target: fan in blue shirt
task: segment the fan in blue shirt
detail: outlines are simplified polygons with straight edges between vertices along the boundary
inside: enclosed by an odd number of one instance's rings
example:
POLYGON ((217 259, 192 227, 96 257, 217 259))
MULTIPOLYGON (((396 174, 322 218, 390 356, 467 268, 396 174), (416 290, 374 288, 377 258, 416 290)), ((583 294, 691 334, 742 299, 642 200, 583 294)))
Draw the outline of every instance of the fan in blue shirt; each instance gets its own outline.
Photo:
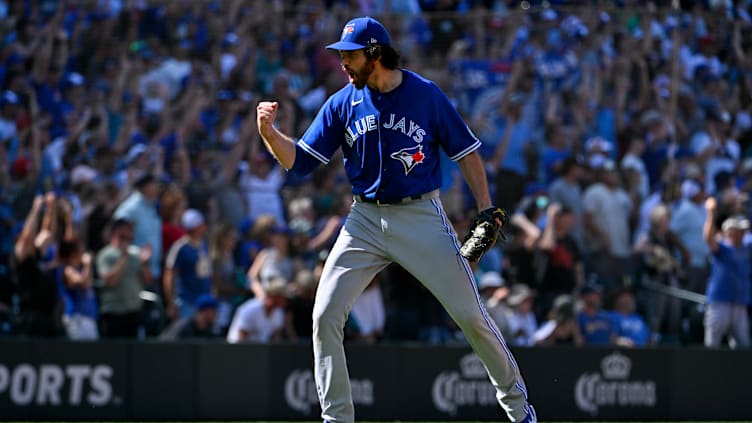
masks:
POLYGON ((650 342, 650 329, 642 316, 635 312, 636 306, 636 300, 633 292, 627 289, 622 289, 614 295, 614 302, 613 306, 614 310, 611 314, 613 321, 613 325, 616 337, 616 343, 621 346, 632 347, 647 346, 650 342))
POLYGON ((593 285, 587 285, 580 289, 580 295, 582 302, 582 309, 578 312, 577 319, 581 333, 587 345, 611 345, 614 341, 615 333, 611 316, 601 308, 602 304, 601 287, 593 285))

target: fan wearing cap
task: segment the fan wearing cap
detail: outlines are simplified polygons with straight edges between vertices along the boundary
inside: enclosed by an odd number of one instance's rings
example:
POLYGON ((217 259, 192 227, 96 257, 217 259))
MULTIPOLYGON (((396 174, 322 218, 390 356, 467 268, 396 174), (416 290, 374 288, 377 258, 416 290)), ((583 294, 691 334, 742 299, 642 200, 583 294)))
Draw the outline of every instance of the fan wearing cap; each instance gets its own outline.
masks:
POLYGON ((321 164, 326 164, 341 149, 346 174, 351 185, 354 202, 324 266, 315 301, 313 320, 314 373, 324 421, 352 423, 355 417, 343 343, 347 310, 376 274, 393 262, 408 268, 443 304, 487 368, 502 407, 511 421, 536 421, 519 368, 495 324, 490 319, 479 301, 474 277, 467 261, 460 259, 456 237, 438 196, 442 181, 441 152, 457 163, 475 198, 478 212, 495 210, 488 188, 485 167, 478 151, 482 143, 469 128, 448 98, 435 83, 414 72, 400 68, 399 58, 385 27, 370 16, 350 20, 344 26, 337 41, 326 47, 339 53, 341 67, 347 76, 348 84, 328 98, 307 130, 298 141, 275 125, 280 102, 263 101, 257 105, 257 126, 266 147, 285 168, 297 175, 305 175, 321 164))
POLYGON ((510 311, 506 301, 509 295, 510 290, 506 285, 505 281, 500 273, 495 271, 487 271, 480 276, 478 280, 478 289, 482 300, 483 300, 489 315, 495 322, 506 339, 509 339, 512 335, 509 330, 508 314, 510 311))
POLYGON ((510 308, 507 318, 509 325, 509 330, 512 335, 510 339, 513 345, 524 346, 529 346, 533 345, 533 336, 538 327, 537 321, 533 312, 535 294, 526 284, 518 284, 513 286, 507 299, 507 303, 510 308))
POLYGON ((160 340, 167 341, 172 341, 184 339, 207 338, 214 338, 218 336, 215 330, 215 323, 217 316, 217 311, 219 304, 216 298, 209 294, 204 294, 196 299, 194 310, 192 315, 183 317, 172 322, 159 336, 160 340))
POLYGON ((705 326, 704 344, 708 347, 719 347, 725 336, 729 335, 734 342, 732 346, 747 349, 750 345, 750 336, 749 317, 747 309, 751 301, 752 255, 752 247, 744 244, 743 240, 750 227, 749 219, 740 215, 734 215, 724 220, 721 227, 722 234, 718 234, 715 225, 717 203, 714 197, 706 199, 705 206, 707 214, 703 230, 704 237, 709 246, 712 255, 711 272, 706 291, 707 303, 704 322, 705 326))
POLYGON ((562 294, 556 297, 553 302, 551 309, 548 313, 548 319, 538 329, 533 336, 534 345, 539 346, 568 345, 582 345, 584 341, 578 326, 575 313, 575 301, 571 295, 562 294))
POLYGON ((227 343, 267 343, 271 341, 281 339, 283 333, 285 320, 284 310, 287 304, 288 294, 287 282, 280 278, 275 278, 264 287, 264 293, 262 297, 251 298, 239 306, 235 313, 227 335, 227 343))
POLYGON ((613 322, 609 315, 602 308, 602 289, 599 284, 589 283, 580 288, 579 292, 581 308, 577 313, 577 319, 579 330, 583 337, 585 344, 590 345, 598 345, 605 346, 614 344, 616 340, 613 322))
POLYGON ((181 221, 182 225, 186 231, 185 235, 173 244, 166 257, 163 282, 166 306, 168 317, 172 318, 192 316, 196 307, 196 300, 203 295, 210 293, 212 285, 212 275, 211 264, 206 237, 207 227, 204 217, 200 212, 194 209, 188 209, 183 214, 181 221))

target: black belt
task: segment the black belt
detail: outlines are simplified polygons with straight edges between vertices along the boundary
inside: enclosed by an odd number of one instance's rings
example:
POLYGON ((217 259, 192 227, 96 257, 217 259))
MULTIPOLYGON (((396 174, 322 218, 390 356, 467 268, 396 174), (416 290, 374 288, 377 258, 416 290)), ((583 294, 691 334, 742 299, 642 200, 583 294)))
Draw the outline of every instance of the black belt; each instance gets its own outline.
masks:
POLYGON ((403 204, 409 202, 438 197, 439 191, 435 190, 430 192, 396 199, 380 199, 368 198, 361 194, 354 196, 356 201, 360 201, 366 203, 370 203, 380 205, 390 205, 403 204))

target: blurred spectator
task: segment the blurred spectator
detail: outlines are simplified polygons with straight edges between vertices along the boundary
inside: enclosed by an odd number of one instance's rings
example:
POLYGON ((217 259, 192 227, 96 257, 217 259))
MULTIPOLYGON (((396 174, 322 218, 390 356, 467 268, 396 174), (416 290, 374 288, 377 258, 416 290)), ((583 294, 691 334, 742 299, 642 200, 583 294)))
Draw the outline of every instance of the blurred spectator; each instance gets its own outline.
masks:
POLYGON ((715 226, 716 208, 716 200, 711 197, 705 203, 707 215, 703 230, 705 239, 709 246, 713 257, 713 264, 707 290, 707 304, 705 314, 705 347, 719 347, 726 335, 733 340, 732 346, 739 348, 748 348, 750 344, 750 334, 749 317, 747 309, 750 303, 750 278, 752 274, 750 267, 750 245, 743 245, 743 239, 749 228, 749 220, 743 216, 731 216, 722 223, 722 235, 718 234, 715 226))
POLYGON ((294 283, 291 288, 290 297, 285 312, 285 334, 286 338, 292 341, 310 341, 312 338, 312 317, 315 294, 318 281, 313 271, 304 269, 297 273, 294 283))
POLYGON ((20 332, 30 336, 57 336, 60 332, 58 287, 54 273, 54 265, 53 224, 56 200, 53 194, 35 197, 32 207, 27 217, 22 230, 14 246, 13 267, 20 305, 20 332))
POLYGON ((235 265, 234 252, 238 238, 237 231, 234 226, 225 223, 220 225, 212 236, 209 248, 211 263, 213 287, 218 303, 216 323, 220 333, 224 333, 229 326, 233 312, 238 304, 242 301, 247 288, 245 273, 235 265))
POLYGON ((280 340, 283 334, 285 317, 284 312, 287 302, 288 287, 286 280, 277 277, 264 286, 264 296, 250 299, 239 306, 231 324, 227 337, 227 343, 242 343, 246 342, 265 343, 276 340, 280 340))
POLYGON ((706 178, 705 186, 709 193, 715 194, 718 188, 715 181, 718 173, 722 171, 733 172, 740 162, 741 152, 739 144, 734 140, 730 138, 730 128, 731 118, 729 112, 716 107, 712 107, 706 111, 706 122, 705 130, 694 134, 691 141, 691 147, 693 152, 697 157, 700 163, 704 165, 706 178))
MULTIPOLYGON (((58 258, 60 242, 72 238, 61 215, 44 223, 45 205, 40 208, 33 233, 23 231, 37 192, 53 192, 70 203, 73 233, 93 252, 109 246, 107 226, 114 218, 125 217, 135 225, 135 246, 154 248, 150 269, 155 281, 160 281, 164 259, 173 243, 185 234, 180 222, 186 207, 200 210, 212 235, 226 222, 240 231, 234 266, 246 273, 261 249, 271 248, 270 226, 285 225, 292 230, 282 262, 292 263, 288 284, 299 269, 316 270, 318 253, 330 247, 352 200, 339 159, 305 179, 292 178, 265 153, 256 128, 253 104, 268 94, 280 99, 278 125, 290 134, 300 134, 325 99, 347 82, 336 55, 321 48, 321 41, 337 31, 336 15, 391 14, 402 56, 446 90, 480 139, 494 197, 513 214, 509 243, 494 249, 472 270, 501 272, 510 285, 525 283, 539 290, 538 306, 552 301, 542 286, 550 254, 541 249, 549 203, 559 203, 576 217, 574 235, 586 271, 607 289, 627 283, 630 237, 648 233, 651 211, 662 205, 671 211, 671 228, 690 251, 686 287, 703 293, 707 273, 717 271, 715 261, 702 272, 708 247, 700 237, 698 205, 707 192, 718 198, 717 224, 733 214, 749 215, 751 118, 750 27, 747 1, 733 2, 724 11, 714 2, 681 2, 679 10, 657 1, 653 15, 634 2, 599 2, 596 7, 554 1, 543 16, 536 1, 529 10, 484 2, 391 2, 326 2, 316 5, 282 1, 274 7, 258 7, 242 2, 154 2, 84 2, 72 8, 61 2, 12 2, 3 21, 0 71, 0 284, 10 277, 14 282, 0 286, 0 304, 19 324, 18 333, 61 331, 59 294, 42 294, 58 258), (616 160, 625 180, 600 198, 607 207, 586 208, 603 186, 602 168, 616 160), (679 199, 679 181, 698 181, 704 192, 679 199), (43 324, 31 315, 37 310, 58 310, 43 324), (23 240, 24 252, 17 258, 15 240, 23 240), (622 190, 631 204, 614 203, 622 190), (285 26, 268 25, 284 17, 285 26), (150 178, 160 183, 141 186, 150 178)), ((399 271, 387 271, 381 281, 387 315, 384 338, 442 341, 452 340, 452 324, 428 292, 399 271)), ((473 212, 469 193, 456 166, 447 168, 442 198, 460 235, 473 212)), ((655 296, 650 287, 632 284, 642 312, 644 299, 655 296)), ((229 278, 228 257, 221 264, 212 275, 229 278)), ((56 200, 53 209, 60 210, 65 202, 56 200)))
POLYGON ((159 183, 153 175, 147 173, 138 178, 134 185, 135 189, 115 211, 113 217, 117 219, 125 219, 131 221, 134 225, 134 245, 141 247, 149 246, 152 250, 151 265, 152 275, 157 279, 161 274, 162 246, 162 222, 156 208, 156 203, 159 192, 159 183))
POLYGON ((709 267, 710 253, 709 248, 703 237, 703 227, 706 216, 704 205, 705 193, 700 183, 691 179, 683 181, 681 187, 682 199, 677 208, 672 214, 670 224, 671 232, 677 236, 689 253, 689 261, 685 272, 686 282, 686 288, 697 293, 704 293, 709 275, 709 267))
POLYGON ((478 290, 490 317, 496 324, 505 339, 511 339, 510 328, 509 322, 507 317, 510 311, 506 301, 510 291, 501 275, 495 271, 489 271, 482 274, 478 279, 478 290))
POLYGON ((629 225, 629 214, 632 208, 632 201, 622 188, 617 169, 612 161, 607 160, 597 172, 597 181, 586 190, 584 195, 585 223, 589 235, 590 265, 592 270, 598 277, 599 282, 608 289, 622 283, 624 278, 628 277, 632 270, 629 225))
POLYGON ((382 336, 385 322, 385 309, 379 281, 379 275, 377 275, 354 302, 350 311, 350 316, 354 321, 357 328, 357 340, 367 342, 375 342, 382 336))
POLYGON ((560 295, 554 299, 552 306, 548 314, 548 319, 538 329, 533 336, 534 345, 541 346, 568 345, 581 346, 584 342, 578 324, 575 313, 575 304, 572 295, 560 295))
POLYGON ((109 243, 96 254, 96 268, 100 279, 99 294, 99 325, 100 333, 103 338, 135 338, 138 334, 141 323, 142 301, 139 294, 143 288, 151 283, 152 278, 150 260, 152 252, 150 246, 138 247, 133 244, 134 233, 133 224, 125 219, 117 219, 110 224, 109 231, 109 243))
POLYGON ((68 338, 75 340, 95 340, 99 338, 99 333, 97 324, 98 316, 98 307, 93 286, 92 257, 89 252, 84 251, 81 240, 73 239, 61 241, 58 255, 59 261, 58 277, 61 288, 65 306, 63 320, 68 338))
POLYGON ((266 153, 258 153, 252 157, 248 172, 241 175, 240 180, 240 186, 244 190, 247 200, 249 211, 248 217, 255 219, 264 214, 269 214, 274 217, 280 225, 286 222, 282 201, 279 195, 279 191, 283 184, 285 179, 284 170, 266 153))
POLYGON ((503 115, 504 122, 497 123, 503 128, 497 135, 500 140, 497 145, 492 161, 498 168, 496 176, 496 205, 509 210, 513 209, 515 205, 522 197, 528 174, 528 155, 533 154, 532 141, 532 130, 522 118, 522 110, 524 98, 523 94, 515 93, 510 96, 503 115))
POLYGON ((534 292, 525 284, 516 284, 511 289, 507 301, 510 309, 507 315, 507 320, 509 324, 509 332, 511 336, 507 341, 512 345, 525 346, 529 346, 533 345, 533 337, 538 327, 535 315, 533 311, 535 296, 534 292))
POLYGON ((207 230, 207 225, 203 215, 195 209, 188 209, 183 214, 181 222, 186 234, 173 244, 167 256, 165 264, 163 284, 167 315, 170 319, 190 317, 194 314, 197 299, 205 294, 209 294, 212 288, 212 270, 208 247, 205 237, 207 230))
POLYGON ((648 173, 642 158, 645 150, 645 142, 642 138, 636 137, 629 141, 629 146, 627 151, 620 163, 620 167, 626 176, 628 192, 636 194, 636 198, 632 195, 632 199, 643 200, 650 194, 650 183, 648 173))
POLYGON ((218 302, 209 294, 203 294, 196 299, 193 309, 192 314, 179 318, 168 326, 159 336, 160 340, 167 341, 172 341, 186 339, 195 339, 199 338, 206 339, 217 338, 215 327, 215 322, 217 315, 218 302))
POLYGON ((290 231, 288 227, 282 225, 278 225, 270 228, 269 245, 258 253, 249 270, 248 275, 251 289, 257 297, 263 296, 263 289, 271 280, 279 278, 286 281, 291 281, 293 277, 295 269, 294 263, 290 256, 290 231))
POLYGON ((584 268, 582 255, 573 234, 576 222, 573 211, 556 203, 552 203, 547 210, 547 222, 539 245, 543 258, 537 263, 544 266, 544 271, 540 287, 540 297, 538 301, 539 310, 546 314, 556 298, 563 294, 574 295, 579 287, 583 286, 585 282, 584 268))
MULTIPOLYGON (((648 232, 640 236, 635 243, 634 250, 640 257, 644 275, 650 282, 673 288, 679 288, 679 279, 684 277, 684 267, 689 262, 690 256, 688 251, 676 234, 669 230, 669 211, 667 207, 661 205, 654 208, 650 215, 650 226, 648 232), (681 261, 676 259, 681 256, 681 261)), ((678 298, 672 297, 662 293, 654 293, 651 297, 649 308, 650 329, 656 335, 676 341, 680 332, 681 316, 681 305, 678 298)))
POLYGON ((651 333, 646 322, 640 315, 636 313, 636 300, 633 292, 625 287, 613 293, 613 310, 612 314, 616 338, 615 342, 617 346, 628 347, 643 347, 651 344, 651 333))
POLYGON ((584 234, 583 230, 584 220, 584 208, 583 195, 581 186, 582 174, 582 164, 579 159, 572 157, 568 157, 562 161, 559 167, 559 177, 554 180, 549 189, 551 201, 559 204, 573 213, 574 221, 575 225, 573 231, 574 237, 580 247, 584 245, 584 234))
POLYGON ((99 251, 107 244, 108 240, 106 237, 107 233, 107 228, 117 207, 122 201, 122 193, 115 183, 107 182, 96 188, 96 195, 98 199, 94 208, 88 215, 88 221, 86 222, 87 240, 87 248, 91 251, 99 251))
POLYGON ((602 288, 597 285, 589 284, 582 287, 579 292, 581 307, 577 314, 577 319, 580 332, 586 345, 613 345, 615 341, 615 329, 611 318, 602 308, 602 288))
POLYGON ((165 189, 160 198, 159 205, 159 212, 161 219, 161 229, 162 251, 169 252, 172 246, 176 241, 184 236, 186 232, 181 223, 181 219, 187 207, 187 201, 184 193, 177 185, 170 185, 165 189))

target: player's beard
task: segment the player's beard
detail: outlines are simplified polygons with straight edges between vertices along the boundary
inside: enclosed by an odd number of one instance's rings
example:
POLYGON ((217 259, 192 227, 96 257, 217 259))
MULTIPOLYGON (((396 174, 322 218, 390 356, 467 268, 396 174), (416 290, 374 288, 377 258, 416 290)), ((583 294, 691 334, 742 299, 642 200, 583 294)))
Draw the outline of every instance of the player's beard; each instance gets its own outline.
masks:
POLYGON ((348 67, 344 69, 350 79, 350 83, 351 83, 358 89, 362 89, 365 87, 370 76, 373 72, 375 68, 375 65, 373 60, 368 59, 360 69, 355 69, 348 67))

